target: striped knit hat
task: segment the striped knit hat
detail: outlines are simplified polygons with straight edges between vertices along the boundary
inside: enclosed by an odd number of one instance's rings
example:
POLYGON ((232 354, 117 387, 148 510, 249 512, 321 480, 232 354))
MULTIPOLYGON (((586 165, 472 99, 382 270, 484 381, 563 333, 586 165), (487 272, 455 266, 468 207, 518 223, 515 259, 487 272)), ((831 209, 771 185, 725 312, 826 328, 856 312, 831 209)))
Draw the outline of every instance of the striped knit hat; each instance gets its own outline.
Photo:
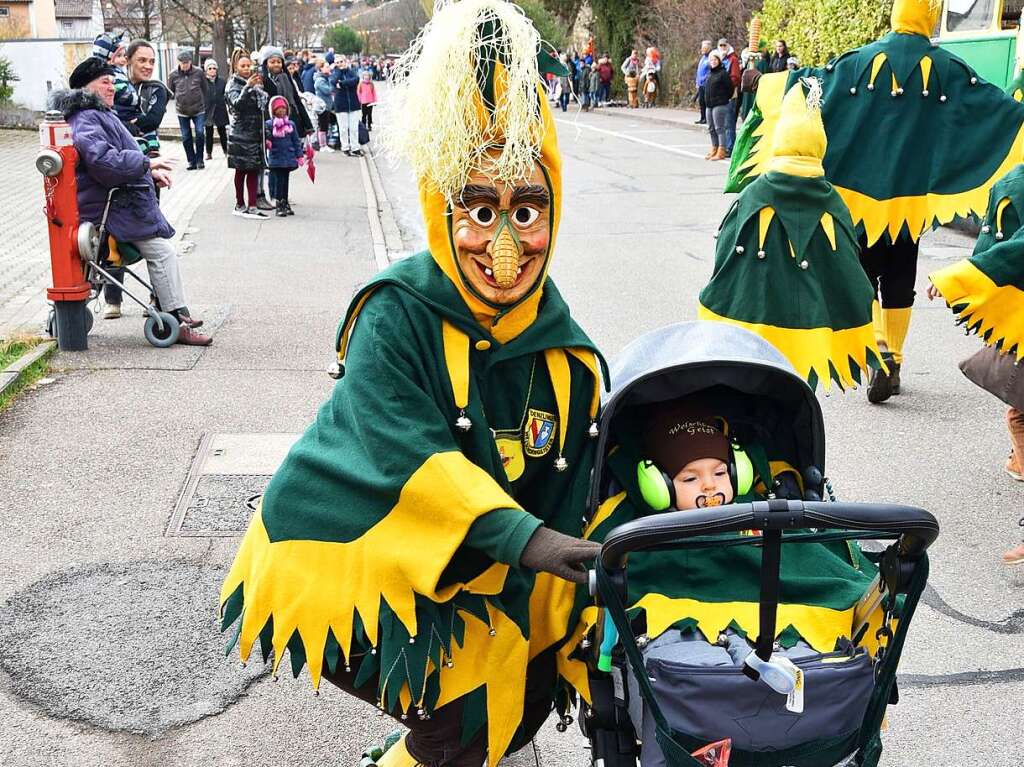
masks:
POLYGON ((91 55, 109 62, 118 48, 124 46, 125 34, 115 36, 113 33, 105 32, 96 37, 93 44, 91 55))

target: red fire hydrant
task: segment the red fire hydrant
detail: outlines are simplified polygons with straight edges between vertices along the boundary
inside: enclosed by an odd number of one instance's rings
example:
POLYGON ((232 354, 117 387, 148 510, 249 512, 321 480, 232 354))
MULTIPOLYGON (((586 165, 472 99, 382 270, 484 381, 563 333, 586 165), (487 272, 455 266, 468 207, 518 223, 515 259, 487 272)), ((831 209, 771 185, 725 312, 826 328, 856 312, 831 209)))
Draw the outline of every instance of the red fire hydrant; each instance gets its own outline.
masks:
POLYGON ((87 349, 87 334, 93 322, 86 304, 91 294, 91 286, 86 277, 84 261, 94 259, 98 244, 97 228, 89 222, 79 223, 76 175, 77 153, 72 143, 71 128, 59 112, 47 112, 40 128, 40 152, 36 160, 36 167, 44 176, 45 213, 48 223, 52 276, 52 287, 47 290, 47 298, 53 302, 54 311, 47 330, 56 337, 60 350, 75 351, 87 349))

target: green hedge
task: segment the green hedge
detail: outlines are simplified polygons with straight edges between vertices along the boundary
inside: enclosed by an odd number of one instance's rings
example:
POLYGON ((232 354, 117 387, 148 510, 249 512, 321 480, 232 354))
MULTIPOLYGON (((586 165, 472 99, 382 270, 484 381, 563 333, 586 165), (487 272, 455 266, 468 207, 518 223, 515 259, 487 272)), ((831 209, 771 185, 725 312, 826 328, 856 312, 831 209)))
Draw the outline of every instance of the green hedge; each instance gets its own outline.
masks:
POLYGON ((862 0, 765 0, 762 13, 762 37, 771 47, 775 39, 786 39, 789 50, 800 59, 801 65, 821 65, 841 53, 876 39, 888 31, 892 0, 866 2, 862 0))

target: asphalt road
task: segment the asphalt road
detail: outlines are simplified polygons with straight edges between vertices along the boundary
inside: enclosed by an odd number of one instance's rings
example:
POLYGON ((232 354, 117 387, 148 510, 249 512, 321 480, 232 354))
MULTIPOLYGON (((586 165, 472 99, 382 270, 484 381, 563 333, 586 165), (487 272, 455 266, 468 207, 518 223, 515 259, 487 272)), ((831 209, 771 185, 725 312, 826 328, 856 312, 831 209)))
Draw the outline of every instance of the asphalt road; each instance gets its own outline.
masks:
MULTIPOLYGON (((945 228, 926 236, 922 247, 918 287, 919 301, 906 347, 902 395, 881 406, 869 406, 861 391, 822 397, 827 427, 828 472, 842 500, 902 502, 927 508, 939 518, 943 531, 932 553, 931 586, 916 617, 903 658, 900 705, 891 708, 883 764, 904 766, 980 764, 1018 766, 1019 733, 1024 730, 1024 568, 1005 568, 998 555, 1019 540, 1018 518, 1024 515, 1024 488, 1001 472, 1008 449, 1002 404, 964 380, 956 364, 981 346, 957 328, 944 305, 926 301, 926 274, 970 254, 972 238, 945 228)), ((725 167, 702 159, 707 150, 707 137, 695 130, 620 116, 570 113, 557 119, 564 169, 565 200, 552 275, 579 322, 610 359, 634 337, 665 324, 696 318, 697 295, 711 274, 714 250, 714 235, 734 196, 722 195, 725 167)), ((407 170, 382 161, 379 166, 409 249, 422 248, 422 231, 407 170)), ((565 741, 552 733, 543 742, 569 765, 585 765, 585 756, 573 757, 565 741)))

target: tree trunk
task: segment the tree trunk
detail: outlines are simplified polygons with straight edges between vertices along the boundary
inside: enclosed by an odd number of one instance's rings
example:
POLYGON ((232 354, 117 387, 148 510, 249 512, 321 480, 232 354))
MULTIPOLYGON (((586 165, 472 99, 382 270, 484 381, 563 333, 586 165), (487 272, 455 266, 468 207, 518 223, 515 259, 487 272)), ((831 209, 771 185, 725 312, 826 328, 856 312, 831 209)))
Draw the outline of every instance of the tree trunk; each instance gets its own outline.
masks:
POLYGON ((225 68, 229 61, 228 28, 230 23, 226 20, 214 20, 212 27, 212 55, 222 69, 220 71, 227 73, 229 69, 225 68))

